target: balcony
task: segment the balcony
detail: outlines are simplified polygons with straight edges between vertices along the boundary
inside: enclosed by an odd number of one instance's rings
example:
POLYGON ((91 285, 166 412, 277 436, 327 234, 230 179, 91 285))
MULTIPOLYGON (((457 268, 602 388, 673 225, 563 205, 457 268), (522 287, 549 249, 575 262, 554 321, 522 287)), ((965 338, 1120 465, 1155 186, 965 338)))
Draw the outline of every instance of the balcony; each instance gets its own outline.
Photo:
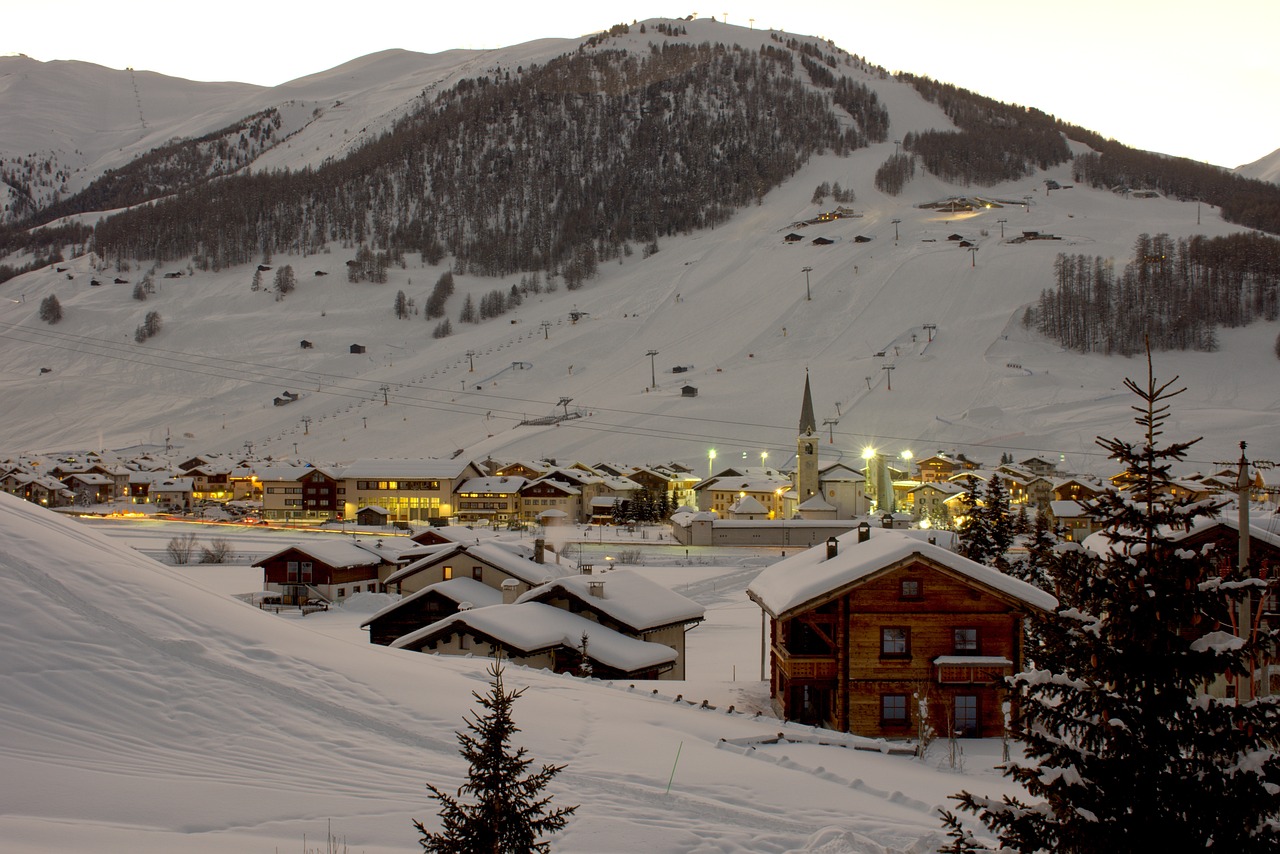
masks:
POLYGON ((837 675, 837 662, 834 655, 800 655, 791 653, 784 649, 774 646, 772 650, 774 660, 780 675, 790 680, 807 679, 835 679, 837 675))
POLYGON ((1013 673, 1013 662, 1007 658, 1000 656, 951 655, 938 657, 933 660, 935 681, 939 684, 953 685, 966 684, 988 685, 1002 680, 1013 673))

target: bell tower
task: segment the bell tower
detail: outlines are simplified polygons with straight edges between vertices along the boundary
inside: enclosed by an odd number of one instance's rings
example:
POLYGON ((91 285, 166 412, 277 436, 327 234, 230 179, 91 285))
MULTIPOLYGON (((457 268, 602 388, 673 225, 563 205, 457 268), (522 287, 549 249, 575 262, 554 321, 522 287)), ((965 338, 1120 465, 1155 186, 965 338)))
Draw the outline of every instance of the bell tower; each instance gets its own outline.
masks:
POLYGON ((820 442, 817 433, 808 373, 806 370, 804 390, 800 417, 797 450, 797 480, 796 484, 797 507, 819 492, 818 450, 820 442))

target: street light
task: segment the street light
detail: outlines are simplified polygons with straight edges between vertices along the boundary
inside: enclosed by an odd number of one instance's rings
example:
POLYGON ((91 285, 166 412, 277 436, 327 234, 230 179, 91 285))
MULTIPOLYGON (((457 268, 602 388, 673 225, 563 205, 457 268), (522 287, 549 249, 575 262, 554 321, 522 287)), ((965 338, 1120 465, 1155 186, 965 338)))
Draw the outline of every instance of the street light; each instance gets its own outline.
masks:
POLYGON ((812 270, 812 266, 806 266, 801 269, 806 274, 806 300, 811 301, 810 279, 809 274, 812 270))
POLYGON ((716 452, 714 448, 708 450, 709 468, 709 477, 714 474, 713 468, 714 464, 714 460, 717 456, 716 452))
POLYGON ((767 451, 762 451, 760 455, 761 461, 761 467, 762 469, 766 468, 767 451))

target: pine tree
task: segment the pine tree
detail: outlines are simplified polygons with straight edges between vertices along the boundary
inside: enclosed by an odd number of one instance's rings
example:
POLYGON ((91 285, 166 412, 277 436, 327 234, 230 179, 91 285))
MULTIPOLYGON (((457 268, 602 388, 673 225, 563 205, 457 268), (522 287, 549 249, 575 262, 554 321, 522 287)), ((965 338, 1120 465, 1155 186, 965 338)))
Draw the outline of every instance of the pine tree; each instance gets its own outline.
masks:
MULTIPOLYGON (((1106 493, 1087 504, 1110 544, 1103 555, 1056 563, 1059 610, 1033 620, 1028 648, 1034 651, 1034 667, 1011 678, 1021 711, 1013 733, 1025 745, 1026 761, 1010 764, 1004 773, 1021 784, 1037 803, 1006 796, 1001 802, 964 792, 956 796, 963 810, 976 814, 1005 848, 1020 851, 1185 851, 1194 850, 1273 851, 1280 846, 1280 759, 1273 748, 1280 736, 1280 710, 1271 696, 1242 703, 1205 694, 1206 686, 1223 673, 1247 674, 1259 646, 1274 644, 1274 632, 1263 628, 1260 638, 1240 638, 1223 630, 1243 595, 1265 589, 1266 581, 1241 579, 1219 569, 1207 551, 1185 549, 1169 535, 1217 512, 1217 506, 1171 497, 1170 465, 1183 459, 1197 440, 1157 446, 1175 390, 1153 378, 1149 356, 1146 388, 1126 379, 1125 386, 1143 401, 1136 419, 1144 434, 1140 444, 1100 438, 1097 443, 1124 466, 1134 482, 1129 493, 1106 493)), ((954 834, 958 819, 943 817, 954 834)))
POLYGON ((393 310, 397 319, 405 319, 409 317, 408 300, 404 291, 398 290, 394 302, 393 310))
POLYGON ((510 740, 520 729, 512 722, 512 707, 525 689, 508 692, 503 688, 503 666, 499 659, 490 668, 490 691, 487 695, 472 694, 485 713, 473 712, 466 725, 469 732, 457 732, 461 755, 469 761, 468 778, 453 797, 432 784, 426 785, 433 799, 440 803, 441 832, 429 832, 421 821, 414 821, 423 851, 447 854, 519 854, 549 851, 549 843, 537 841, 540 836, 560 831, 578 806, 548 809, 552 796, 541 794, 547 785, 565 766, 543 765, 540 771, 525 773, 533 761, 522 747, 511 749, 510 740), (470 804, 457 800, 466 793, 475 798, 470 804))
POLYGON ((62 319, 63 315, 60 303, 55 295, 50 295, 42 300, 39 311, 39 316, 41 320, 51 325, 55 324, 62 319))
POLYGON ((1008 570, 1009 574, 1044 590, 1053 592, 1051 568, 1055 560, 1055 549, 1060 543, 1046 512, 1042 507, 1036 514, 1027 545, 1027 555, 1025 560, 1011 561, 1008 570))

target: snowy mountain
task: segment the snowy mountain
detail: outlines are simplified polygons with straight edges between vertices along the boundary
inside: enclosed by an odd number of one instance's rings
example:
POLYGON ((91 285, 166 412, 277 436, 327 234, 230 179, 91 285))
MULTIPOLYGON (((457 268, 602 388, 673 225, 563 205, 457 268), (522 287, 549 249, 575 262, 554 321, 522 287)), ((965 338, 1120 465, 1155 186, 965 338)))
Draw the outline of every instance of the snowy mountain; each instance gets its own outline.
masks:
POLYGON ((1241 175, 1259 180, 1275 183, 1280 183, 1280 148, 1254 162, 1237 167, 1236 172, 1241 175))
MULTIPOLYGON (((1024 312, 1053 281, 1053 258, 1063 252, 1128 261, 1139 234, 1226 235, 1242 232, 1213 208, 1152 193, 1122 194, 1074 183, 1070 160, 991 186, 957 186, 919 169, 898 197, 877 190, 875 175, 906 135, 956 127, 940 106, 909 85, 813 38, 784 47, 768 33, 695 20, 674 40, 650 23, 613 36, 606 45, 642 56, 654 44, 732 39, 750 54, 770 48, 838 57, 834 72, 874 94, 890 120, 882 141, 804 158, 795 174, 708 228, 675 231, 603 261, 579 290, 529 288, 526 273, 481 276, 459 271, 445 310, 453 333, 441 338, 422 314, 451 257, 432 264, 414 253, 384 267, 385 283, 347 281, 361 247, 343 240, 261 259, 260 290, 252 290, 257 262, 204 270, 190 258, 174 258, 154 267, 155 292, 142 302, 132 297, 153 262, 119 267, 86 254, 0 283, 0 387, 10 404, 0 426, 0 446, 13 452, 171 442, 198 451, 253 447, 259 452, 341 461, 363 456, 483 456, 684 461, 701 470, 714 447, 721 462, 767 454, 779 466, 793 453, 801 384, 808 370, 832 456, 856 458, 867 443, 890 451, 954 449, 992 460, 1005 451, 1061 455, 1066 470, 1107 471, 1092 440, 1124 430, 1131 419, 1121 380, 1145 368, 1139 362, 1071 352, 1021 326, 1024 312), (474 324, 460 320, 465 303, 514 289, 524 295, 520 306, 474 324), (65 319, 53 327, 38 320, 40 303, 51 295, 59 299, 65 319), (277 300, 272 278, 286 264, 296 273, 297 290, 277 300), (160 333, 138 344, 134 332, 152 310, 164 320, 160 333), (814 195, 823 184, 852 192, 852 203, 814 195), (393 313, 401 290, 414 305, 405 319, 393 313), (272 404, 285 389, 303 396, 286 407, 272 404), (560 413, 560 423, 519 426, 560 413), (1052 239, 1019 242, 1024 231, 1052 239)), ((272 89, 155 79, 173 92, 209 92, 197 114, 147 109, 149 80, 137 77, 144 118, 157 129, 143 140, 126 71, 109 74, 118 107, 109 113, 120 142, 85 152, 95 115, 87 104, 68 110, 65 152, 85 151, 78 168, 122 161, 125 137, 138 153, 174 136, 197 139, 262 111, 278 110, 276 143, 256 148, 250 170, 339 168, 345 155, 462 80, 506 74, 570 53, 580 42, 556 40, 485 52, 381 53, 272 89)), ((1231 459, 1241 438, 1260 459, 1280 454, 1271 426, 1280 403, 1274 369, 1273 322, 1219 331, 1218 353, 1157 353, 1156 372, 1187 383, 1170 430, 1205 437, 1195 464, 1231 459)), ((0 117, 19 107, 0 98, 0 117)))

